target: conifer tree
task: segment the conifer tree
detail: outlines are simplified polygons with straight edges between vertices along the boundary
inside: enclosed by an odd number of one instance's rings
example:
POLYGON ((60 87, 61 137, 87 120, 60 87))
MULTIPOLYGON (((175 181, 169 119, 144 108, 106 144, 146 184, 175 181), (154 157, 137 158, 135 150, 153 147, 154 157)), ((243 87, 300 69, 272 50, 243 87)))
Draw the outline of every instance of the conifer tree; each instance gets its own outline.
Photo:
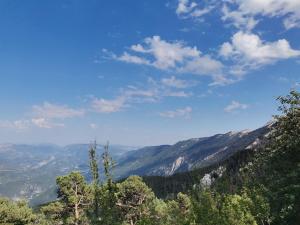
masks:
POLYGON ((104 169, 105 181, 101 188, 101 201, 102 211, 101 209, 102 214, 101 216, 104 223, 105 224, 109 224, 113 223, 116 224, 121 221, 120 220, 119 214, 116 205, 117 200, 116 199, 117 186, 113 179, 112 171, 114 167, 114 162, 112 158, 109 153, 109 144, 107 141, 107 143, 104 147, 104 152, 102 155, 103 165, 104 169))
POLYGON ((68 217, 68 223, 77 225, 82 224, 86 224, 85 211, 90 205, 91 199, 92 199, 90 187, 87 184, 83 176, 78 172, 71 172, 70 174, 63 176, 57 177, 58 195, 59 199, 63 202, 65 206, 65 210, 69 212, 70 217, 68 217))
POLYGON ((92 180, 93 194, 93 216, 94 223, 98 223, 95 221, 98 221, 100 214, 100 199, 99 201, 100 195, 100 181, 98 165, 97 154, 97 145, 96 140, 94 143, 90 145, 89 151, 90 169, 92 175, 93 181, 92 180))

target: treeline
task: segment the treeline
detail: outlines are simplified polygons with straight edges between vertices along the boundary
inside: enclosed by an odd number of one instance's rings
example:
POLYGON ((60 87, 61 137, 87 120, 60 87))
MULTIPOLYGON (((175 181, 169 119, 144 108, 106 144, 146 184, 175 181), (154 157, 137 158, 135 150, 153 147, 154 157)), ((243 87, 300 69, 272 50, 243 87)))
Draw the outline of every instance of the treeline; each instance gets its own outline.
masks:
MULTIPOLYGON (((100 180, 98 165, 98 157, 96 153, 96 144, 92 145, 89 151, 91 172, 93 181, 89 184, 79 172, 74 172, 57 178, 57 188, 58 200, 43 206, 34 211, 27 206, 25 202, 15 202, 5 199, 0 199, 0 224, 10 224, 21 225, 25 224, 60 225, 74 224, 80 225, 198 225, 300 225, 300 94, 292 90, 289 95, 279 98, 281 115, 275 116, 272 129, 261 146, 251 152, 237 153, 226 165, 225 171, 209 185, 201 183, 196 177, 195 173, 188 179, 190 185, 181 187, 185 193, 180 192, 175 196, 171 196, 167 199, 158 198, 141 177, 132 176, 120 182, 115 182, 112 177, 114 164, 109 155, 107 144, 102 159, 104 170, 105 180, 100 180), (196 182, 191 186, 190 182, 196 182)), ((165 181, 169 178, 146 179, 147 184, 158 184, 161 180, 165 181)), ((210 172, 211 168, 202 170, 201 177, 210 172)), ((177 175, 179 184, 184 179, 184 175, 177 175)), ((162 192, 175 191, 167 188, 162 192)))

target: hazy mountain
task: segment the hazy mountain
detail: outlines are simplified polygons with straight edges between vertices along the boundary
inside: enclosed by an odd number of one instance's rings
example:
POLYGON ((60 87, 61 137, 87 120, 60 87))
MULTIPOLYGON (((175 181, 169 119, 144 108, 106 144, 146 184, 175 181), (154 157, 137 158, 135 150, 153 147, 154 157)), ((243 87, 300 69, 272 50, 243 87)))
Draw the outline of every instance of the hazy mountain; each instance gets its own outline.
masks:
MULTIPOLYGON (((209 137, 197 138, 181 141, 173 145, 150 146, 135 150, 133 147, 121 146, 110 146, 110 153, 116 162, 116 166, 114 172, 114 178, 119 179, 134 174, 147 176, 152 175, 167 176, 179 172, 189 171, 195 168, 199 168, 206 167, 225 159, 237 152, 248 148, 258 143, 260 138, 266 135, 269 129, 268 126, 252 131, 230 132, 223 134, 219 134, 209 137)), ((55 188, 55 178, 74 170, 79 170, 86 176, 89 181, 90 176, 89 171, 88 148, 88 144, 78 144, 62 147, 55 145, 26 145, 4 144, 0 146, 0 195, 16 199, 23 198, 27 198, 34 205, 46 202, 55 199, 56 195, 55 188)), ((100 156, 104 148, 100 146, 98 154, 100 156)), ((101 158, 99 158, 99 163, 101 166, 101 158)))
POLYGON ((199 168, 209 166, 221 160, 228 158, 236 152, 241 151, 257 143, 261 137, 265 136, 269 132, 269 127, 266 126, 253 131, 229 132, 225 134, 219 134, 209 137, 189 139, 190 140, 181 141, 173 145, 167 145, 146 147, 139 150, 126 153, 119 160, 115 172, 118 177, 125 177, 132 174, 143 175, 154 175, 167 176, 179 172, 188 171, 194 168, 199 168))
MULTIPOLYGON (((30 200, 32 204, 36 204, 46 202, 55 199, 56 195, 55 190, 55 178, 60 175, 63 175, 73 170, 79 170, 87 177, 89 177, 88 156, 89 144, 76 144, 63 147, 52 145, 28 145, 2 144, 0 147, 0 195, 6 196, 14 199, 25 198, 30 200)), ((110 148, 110 152, 113 158, 117 160, 123 154, 135 148, 132 147, 116 145, 117 146, 112 145, 110 148)), ((99 156, 103 148, 99 145, 99 156)))

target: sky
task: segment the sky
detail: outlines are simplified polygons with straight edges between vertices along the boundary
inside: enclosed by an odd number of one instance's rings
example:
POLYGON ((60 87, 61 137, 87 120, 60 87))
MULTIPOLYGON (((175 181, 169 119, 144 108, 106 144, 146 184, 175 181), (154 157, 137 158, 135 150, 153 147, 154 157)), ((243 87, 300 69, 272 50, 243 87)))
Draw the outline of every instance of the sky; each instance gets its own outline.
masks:
POLYGON ((119 144, 135 146, 165 144, 170 144, 185 139, 247 129, 255 129, 266 124, 277 111, 276 97, 287 94, 292 88, 300 90, 300 0, 294 0, 150 0, 101 0, 0 0, 0 143, 51 143, 63 145, 74 143, 86 143, 96 139, 100 144, 108 140, 113 144, 119 144))

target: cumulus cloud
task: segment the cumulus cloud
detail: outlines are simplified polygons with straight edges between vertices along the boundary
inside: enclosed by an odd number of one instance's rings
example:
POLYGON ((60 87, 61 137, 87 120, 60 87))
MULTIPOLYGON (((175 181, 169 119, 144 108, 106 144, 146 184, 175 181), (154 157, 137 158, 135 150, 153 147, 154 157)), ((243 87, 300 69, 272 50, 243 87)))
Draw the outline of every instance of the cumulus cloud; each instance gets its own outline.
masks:
POLYGON ((224 5, 221 10, 223 14, 224 15, 220 18, 224 21, 229 21, 236 27, 240 29, 251 30, 257 25, 258 21, 259 20, 256 20, 251 16, 244 15, 242 12, 238 11, 231 11, 228 7, 227 5, 224 5))
POLYGON ((154 37, 149 37, 145 39, 145 46, 139 45, 134 45, 130 48, 135 52, 147 54, 153 56, 154 60, 152 61, 152 65, 159 69, 169 69, 176 68, 177 66, 190 58, 199 57, 201 53, 196 47, 192 47, 186 46, 181 42, 176 41, 172 43, 161 39, 159 36, 152 36, 154 37))
POLYGON ((259 16, 263 16, 271 18, 277 17, 283 19, 283 24, 287 30, 293 28, 300 27, 300 1, 296 0, 232 0, 227 2, 223 9, 224 16, 221 18, 224 20, 230 20, 235 26, 239 28, 243 27, 249 29, 253 29, 258 22, 255 17, 259 16), (229 7, 233 9, 231 11, 229 7))
POLYGON ((179 0, 178 3, 176 10, 176 13, 179 17, 184 18, 192 18, 196 19, 210 12, 214 7, 213 5, 208 5, 201 8, 198 3, 194 2, 196 1, 184 0, 179 0))
POLYGON ((178 3, 177 10, 176 8, 176 13, 179 15, 187 13, 194 9, 197 5, 195 2, 191 2, 188 0, 179 0, 178 3))
MULTIPOLYGON (((205 55, 200 52, 195 46, 193 47, 187 46, 184 42, 178 41, 169 42, 161 39, 160 36, 147 37, 142 44, 137 44, 130 47, 132 53, 124 52, 122 55, 118 56, 113 53, 110 53, 110 57, 117 60, 129 63, 140 64, 151 66, 164 71, 173 71, 179 73, 189 73, 197 75, 207 75, 212 77, 213 79, 217 76, 222 76, 223 64, 219 61, 214 59, 209 55, 205 55)), ((105 53, 107 54, 107 50, 105 53)))
POLYGON ((182 117, 186 119, 190 118, 190 115, 192 111, 192 108, 190 107, 184 107, 186 108, 178 109, 177 109, 173 111, 169 111, 161 112, 159 115, 162 117, 173 118, 182 117))
POLYGON ((246 104, 243 104, 237 101, 232 101, 229 105, 224 108, 224 111, 228 113, 236 112, 236 111, 248 109, 246 108, 250 107, 246 104))
POLYGON ((229 0, 213 1, 215 0, 207 1, 179 0, 176 9, 176 14, 181 18, 185 19, 190 18, 197 19, 209 13, 215 9, 220 9, 222 14, 221 20, 228 22, 235 26, 236 28, 249 31, 253 29, 264 17, 271 18, 278 18, 282 19, 283 26, 287 29, 296 28, 300 28, 300 1, 296 0, 229 0))
POLYGON ((263 65, 273 63, 279 60, 291 58, 300 56, 300 51, 292 48, 289 43, 286 39, 281 39, 277 41, 273 42, 268 42, 261 40, 259 36, 255 34, 240 31, 235 33, 231 39, 231 42, 227 42, 223 43, 220 49, 219 54, 225 58, 231 59, 239 65, 234 67, 232 73, 235 69, 235 74, 243 74, 245 69, 250 69, 257 68, 263 65))

